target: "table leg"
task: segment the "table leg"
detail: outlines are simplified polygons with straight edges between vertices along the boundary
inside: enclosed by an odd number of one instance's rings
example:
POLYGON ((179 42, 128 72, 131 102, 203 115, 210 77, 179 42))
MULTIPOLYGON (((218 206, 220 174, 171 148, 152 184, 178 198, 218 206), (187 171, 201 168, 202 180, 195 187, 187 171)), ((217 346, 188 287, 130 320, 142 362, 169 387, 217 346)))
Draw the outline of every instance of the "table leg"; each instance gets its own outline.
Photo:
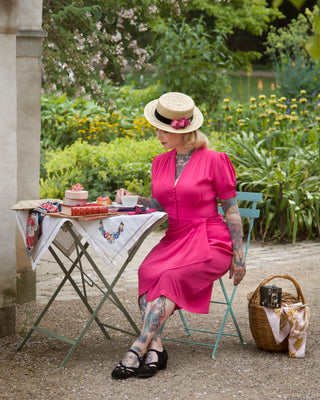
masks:
MULTIPOLYGON (((29 331, 21 343, 17 348, 17 350, 23 349, 22 348, 32 335, 33 331, 38 330, 39 330, 38 326, 40 322, 46 313, 57 296, 61 290, 68 279, 68 277, 72 272, 76 266, 78 262, 78 257, 81 257, 83 254, 82 250, 79 255, 75 260, 69 270, 65 275, 63 279, 50 299, 29 331)), ((87 243, 84 247, 85 252, 87 250, 88 244, 87 243)))

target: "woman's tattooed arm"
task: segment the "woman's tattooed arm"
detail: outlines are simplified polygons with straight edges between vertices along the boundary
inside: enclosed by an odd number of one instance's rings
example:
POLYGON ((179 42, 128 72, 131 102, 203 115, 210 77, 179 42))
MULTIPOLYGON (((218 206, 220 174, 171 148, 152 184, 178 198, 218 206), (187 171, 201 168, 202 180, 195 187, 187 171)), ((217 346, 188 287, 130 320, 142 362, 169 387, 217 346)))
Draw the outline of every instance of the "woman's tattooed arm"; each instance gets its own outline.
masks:
POLYGON ((230 268, 230 278, 234 277, 234 285, 238 285, 243 278, 246 270, 245 263, 244 255, 242 247, 242 226, 241 219, 237 203, 236 197, 220 201, 225 215, 225 219, 228 226, 229 231, 233 247, 233 256, 230 268))

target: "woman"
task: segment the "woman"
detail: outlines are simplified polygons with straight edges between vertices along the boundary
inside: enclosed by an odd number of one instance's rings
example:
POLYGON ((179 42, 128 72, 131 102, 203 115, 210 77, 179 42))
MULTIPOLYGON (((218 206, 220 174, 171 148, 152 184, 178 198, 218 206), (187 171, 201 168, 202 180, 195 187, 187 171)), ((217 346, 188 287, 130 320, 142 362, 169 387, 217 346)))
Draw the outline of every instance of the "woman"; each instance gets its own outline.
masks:
MULTIPOLYGON (((203 116, 190 97, 182 93, 170 92, 147 104, 144 111, 145 117, 156 129, 157 137, 165 149, 172 150, 155 157, 152 166, 152 199, 139 197, 139 203, 168 213, 168 228, 166 234, 145 259, 139 269, 139 306, 142 314, 143 324, 141 333, 123 359, 112 372, 112 378, 125 379, 132 376, 145 377, 153 376, 157 371, 166 368, 168 356, 162 345, 160 337, 160 328, 175 310, 182 308, 190 312, 201 313, 208 313, 209 309, 213 282, 230 270, 229 277, 234 279, 234 285, 238 285, 245 275, 245 262, 242 247, 242 226, 236 199, 236 184, 234 168, 226 154, 208 150, 208 138, 198 130, 203 122, 203 116), (226 217, 225 222, 218 213, 217 198, 219 198, 226 217)), ((116 201, 121 203, 121 196, 132 194, 124 189, 120 189, 116 196, 116 201)))

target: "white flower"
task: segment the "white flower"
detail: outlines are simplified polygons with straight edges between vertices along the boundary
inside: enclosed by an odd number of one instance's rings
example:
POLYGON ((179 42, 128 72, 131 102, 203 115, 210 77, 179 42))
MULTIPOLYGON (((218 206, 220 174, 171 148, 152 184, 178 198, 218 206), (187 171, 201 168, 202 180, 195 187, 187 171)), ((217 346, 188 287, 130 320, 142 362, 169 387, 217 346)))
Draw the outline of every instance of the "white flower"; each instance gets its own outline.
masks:
POLYGON ((147 27, 146 24, 141 23, 138 28, 139 32, 142 32, 147 31, 147 27))

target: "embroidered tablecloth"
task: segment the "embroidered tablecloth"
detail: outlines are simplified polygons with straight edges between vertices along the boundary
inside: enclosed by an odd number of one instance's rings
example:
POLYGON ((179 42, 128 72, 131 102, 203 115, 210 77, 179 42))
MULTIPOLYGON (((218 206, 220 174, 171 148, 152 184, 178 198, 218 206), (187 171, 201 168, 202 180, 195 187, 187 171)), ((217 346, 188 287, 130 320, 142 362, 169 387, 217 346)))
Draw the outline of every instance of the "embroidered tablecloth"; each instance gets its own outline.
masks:
MULTIPOLYGON (((106 264, 110 268, 115 267, 123 257, 137 241, 145 231, 155 223, 166 215, 164 212, 154 212, 149 214, 127 215, 119 215, 106 218, 101 218, 89 220, 79 220, 64 218, 56 218, 49 215, 45 215, 42 221, 42 233, 31 256, 32 269, 34 269, 44 253, 57 236, 60 229, 66 221, 70 221, 76 233, 80 234, 85 241, 87 241, 97 254, 106 264)), ((28 211, 16 211, 17 225, 23 237, 24 242, 26 243, 26 231, 28 211)))

